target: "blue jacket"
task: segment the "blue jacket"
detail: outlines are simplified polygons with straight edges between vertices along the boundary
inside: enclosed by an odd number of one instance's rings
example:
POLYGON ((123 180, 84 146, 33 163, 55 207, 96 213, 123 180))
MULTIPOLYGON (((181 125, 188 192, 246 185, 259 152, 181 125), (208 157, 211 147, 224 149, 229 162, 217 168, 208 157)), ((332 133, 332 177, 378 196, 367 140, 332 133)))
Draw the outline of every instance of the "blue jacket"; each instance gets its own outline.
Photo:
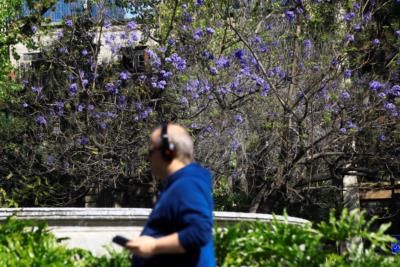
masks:
POLYGON ((185 267, 216 267, 212 234, 213 224, 212 178, 209 171, 197 164, 191 163, 163 180, 163 189, 155 206, 152 211, 146 224, 141 234, 156 237, 162 237, 177 232, 179 237, 180 242, 187 252, 183 254, 171 254, 157 255, 149 259, 145 259, 134 256, 132 262, 132 267, 154 267, 158 266, 185 267))

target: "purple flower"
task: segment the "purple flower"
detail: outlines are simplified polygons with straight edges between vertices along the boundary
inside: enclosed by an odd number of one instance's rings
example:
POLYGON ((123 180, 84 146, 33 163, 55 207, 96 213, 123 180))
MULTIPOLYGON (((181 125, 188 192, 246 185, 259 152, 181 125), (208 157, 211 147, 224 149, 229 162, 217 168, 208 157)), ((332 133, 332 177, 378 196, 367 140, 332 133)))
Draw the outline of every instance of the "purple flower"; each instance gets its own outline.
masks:
POLYGON ((35 120, 37 124, 42 125, 47 125, 47 121, 44 116, 37 116, 35 120))
POLYGON ((130 73, 126 71, 122 71, 119 75, 119 78, 122 80, 128 80, 130 77, 130 73))
POLYGON ((68 54, 68 49, 64 47, 60 47, 58 50, 59 52, 64 54, 68 54))
POLYGON ((38 28, 38 27, 34 25, 34 26, 31 27, 32 32, 35 34, 37 32, 38 28))
POLYGON ((124 32, 123 31, 120 35, 120 39, 123 40, 127 39, 127 34, 124 32))
POLYGON ((182 9, 186 9, 187 8, 187 4, 182 4, 182 9))
POLYGON ((214 34, 215 32, 215 30, 213 28, 209 27, 206 28, 206 33, 209 34, 214 34))
POLYGON ((218 72, 216 68, 215 67, 211 67, 210 70, 209 70, 212 75, 217 75, 218 72))
POLYGON ((298 14, 302 14, 303 13, 303 9, 299 7, 297 8, 296 9, 296 13, 298 14))
POLYGON ((180 100, 181 105, 186 106, 190 103, 189 102, 188 99, 184 96, 182 96, 180 100))
POLYGON ((173 76, 172 72, 163 70, 161 70, 160 73, 163 78, 168 79, 173 76))
POLYGON ((157 54, 152 50, 150 49, 146 49, 145 52, 150 58, 151 60, 151 65, 156 68, 157 68, 161 65, 161 61, 157 54))
POLYGON ((351 98, 349 93, 346 91, 342 91, 340 95, 341 99, 345 100, 349 100, 351 98))
POLYGON ((372 43, 374 46, 379 46, 380 44, 380 40, 376 38, 376 39, 373 40, 372 43))
POLYGON ((395 34, 399 39, 400 37, 400 30, 396 30, 395 33, 395 34))
POLYGON ((353 27, 354 30, 356 31, 360 31, 361 29, 361 24, 357 23, 359 24, 355 24, 353 27))
POLYGON ((196 29, 194 32, 193 37, 196 41, 197 40, 201 39, 202 35, 203 35, 203 31, 200 29, 196 29))
POLYGON ((311 48, 312 46, 312 41, 308 39, 307 39, 303 41, 303 44, 305 48, 311 48))
POLYGON ((369 87, 372 91, 376 91, 382 88, 383 86, 384 85, 379 82, 374 80, 369 83, 369 87))
POLYGON ((95 105, 89 104, 88 106, 88 110, 91 111, 93 111, 95 107, 93 106, 95 105))
POLYGON ((270 89, 270 86, 266 83, 265 83, 262 90, 260 94, 261 96, 265 96, 269 93, 270 89))
POLYGON ((172 46, 173 45, 175 44, 175 39, 169 39, 168 41, 168 45, 172 46))
POLYGON ((351 121, 348 121, 347 124, 348 128, 351 129, 357 129, 358 127, 356 124, 351 121))
POLYGON ((78 144, 82 145, 86 145, 89 144, 89 139, 87 137, 83 136, 79 137, 77 140, 78 144))
POLYGON ((240 145, 240 142, 237 140, 235 140, 231 142, 231 147, 233 151, 237 151, 235 150, 239 149, 240 145))
POLYGON ((244 51, 241 49, 237 49, 234 54, 236 58, 239 58, 237 59, 242 60, 244 56, 244 51))
POLYGON ((391 88, 390 93, 396 97, 400 97, 400 85, 395 85, 391 88))
POLYGON ((137 28, 137 24, 133 21, 129 21, 127 24, 127 27, 131 30, 133 30, 137 28))
POLYGON ((389 102, 385 102, 384 104, 384 108, 388 110, 395 110, 396 108, 396 107, 393 103, 389 102))
POLYGON ((69 85, 69 91, 70 95, 73 95, 71 96, 75 95, 78 91, 78 87, 76 83, 73 83, 69 85))
POLYGON ((169 57, 165 58, 165 61, 171 63, 178 71, 182 71, 186 69, 186 61, 175 53, 169 57))
POLYGON ((208 50, 204 50, 206 51, 203 51, 201 55, 203 55, 201 56, 207 59, 212 60, 214 59, 214 58, 213 54, 209 51, 208 50))
POLYGON ((77 109, 78 112, 82 112, 85 106, 84 104, 78 104, 77 109))
POLYGON ((73 21, 70 19, 69 19, 65 21, 65 25, 68 27, 73 27, 73 21))
POLYGON ((230 64, 230 62, 228 58, 222 56, 216 61, 216 65, 220 68, 229 68, 230 64))
POLYGON ((235 122, 239 124, 240 124, 244 121, 241 115, 239 114, 237 115, 235 115, 234 118, 235 122))
POLYGON ((125 109, 127 104, 126 97, 127 96, 121 95, 119 96, 118 96, 117 100, 117 104, 120 109, 125 109))
POLYGON ((83 87, 86 87, 89 83, 90 82, 86 79, 83 79, 82 82, 83 87))
POLYGON ((269 50, 267 45, 264 44, 260 45, 259 50, 259 51, 263 53, 268 52, 268 50, 269 50))
POLYGON ((56 35, 58 39, 62 39, 60 38, 64 37, 64 31, 62 30, 58 31, 57 31, 56 35))
POLYGON ((355 40, 355 38, 353 34, 347 34, 345 38, 346 40, 346 41, 350 42, 354 42, 355 40))
POLYGON ((286 11, 285 14, 286 17, 291 24, 294 20, 295 18, 295 13, 292 11, 286 11))
POLYGON ((372 16, 371 12, 365 12, 367 13, 363 14, 363 21, 366 22, 370 21, 372 17, 372 16))
POLYGON ((345 13, 344 20, 348 22, 352 21, 355 17, 355 13, 354 12, 350 12, 346 14, 345 13))
POLYGON ((163 89, 165 89, 165 87, 167 84, 167 82, 165 80, 161 80, 157 82, 155 81, 151 83, 154 88, 163 89))
POLYGON ((88 55, 88 51, 85 49, 84 48, 81 52, 81 55, 84 56, 88 55))
POLYGON ((344 77, 346 78, 350 78, 352 75, 352 71, 349 69, 345 69, 344 72, 344 77))
POLYGON ((261 86, 265 83, 264 79, 263 79, 257 75, 255 75, 251 78, 254 80, 255 80, 257 86, 261 86))
POLYGON ((204 0, 196 0, 196 5, 199 6, 203 4, 204 0))
POLYGON ((107 124, 105 122, 101 122, 103 123, 100 123, 100 128, 103 130, 107 129, 107 124))
POLYGON ((24 109, 25 108, 29 107, 29 106, 25 101, 22 105, 24 109))
POLYGON ((32 86, 31 88, 32 92, 39 94, 42 92, 43 87, 38 87, 32 86))
POLYGON ((118 88, 112 83, 107 83, 105 86, 105 88, 107 91, 108 92, 111 94, 118 94, 118 88))
POLYGON ((384 134, 380 134, 382 135, 379 135, 377 139, 379 139, 377 140, 382 142, 386 140, 386 136, 384 134))
POLYGON ((361 7, 362 6, 358 3, 354 3, 353 6, 353 7, 355 10, 359 10, 361 7))
POLYGON ((343 127, 339 129, 339 133, 344 134, 347 132, 346 128, 343 128, 343 127))
POLYGON ((84 78, 85 74, 86 73, 82 70, 80 70, 78 71, 79 75, 79 76, 81 79, 84 78))
POLYGON ((383 92, 382 92, 378 94, 378 97, 383 98, 387 97, 385 96, 387 95, 383 92))
POLYGON ((49 165, 50 166, 54 164, 54 161, 55 159, 53 155, 48 155, 47 158, 47 165, 49 165))
POLYGON ((132 42, 138 41, 139 39, 138 35, 136 33, 132 32, 131 34, 130 32, 130 38, 132 42))
MULTIPOLYGON (((184 12, 183 15, 183 21, 190 24, 191 23, 193 22, 193 18, 192 15, 186 12, 184 12)), ((188 26, 185 25, 182 26, 184 27, 183 30, 187 30, 184 28, 188 26)))

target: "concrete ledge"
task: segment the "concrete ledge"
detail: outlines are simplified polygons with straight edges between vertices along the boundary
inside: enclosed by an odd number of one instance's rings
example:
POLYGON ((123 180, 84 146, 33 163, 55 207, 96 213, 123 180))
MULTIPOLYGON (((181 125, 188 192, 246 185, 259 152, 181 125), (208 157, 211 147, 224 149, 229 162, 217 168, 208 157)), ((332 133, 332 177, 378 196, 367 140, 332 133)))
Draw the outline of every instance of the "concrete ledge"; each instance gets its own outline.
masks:
MULTIPOLYGON (((56 222, 65 220, 70 221, 107 221, 107 225, 114 225, 115 222, 124 220, 145 222, 151 211, 151 209, 143 208, 2 208, 0 211, 0 221, 4 220, 8 217, 14 215, 19 219, 42 220, 46 221, 50 224, 57 224, 56 222)), ((218 211, 214 212, 215 222, 227 222, 250 221, 260 220, 261 221, 269 222, 273 219, 273 215, 269 214, 232 212, 223 212, 218 211)), ((295 217, 288 216, 288 222, 294 224, 303 224, 309 222, 307 220, 295 217)), ((285 218, 282 216, 276 215, 275 217, 280 221, 285 218)))
MULTIPOLYGON (((49 229, 58 237, 66 237, 70 239, 63 241, 66 246, 83 248, 91 251, 98 256, 107 253, 107 247, 116 250, 121 250, 120 246, 114 245, 111 241, 112 237, 116 235, 121 235, 132 238, 139 235, 152 209, 136 208, 4 208, 0 210, 0 223, 9 217, 13 215, 22 220, 32 220, 45 221, 49 225, 49 229)), ((243 221, 262 221, 267 223, 272 221, 273 216, 269 214, 241 213, 233 212, 214 212, 214 218, 217 225, 221 225, 243 221)), ((293 217, 288 217, 288 223, 302 225, 310 222, 304 219, 293 217)), ((284 216, 275 216, 278 220, 282 221, 284 216)))

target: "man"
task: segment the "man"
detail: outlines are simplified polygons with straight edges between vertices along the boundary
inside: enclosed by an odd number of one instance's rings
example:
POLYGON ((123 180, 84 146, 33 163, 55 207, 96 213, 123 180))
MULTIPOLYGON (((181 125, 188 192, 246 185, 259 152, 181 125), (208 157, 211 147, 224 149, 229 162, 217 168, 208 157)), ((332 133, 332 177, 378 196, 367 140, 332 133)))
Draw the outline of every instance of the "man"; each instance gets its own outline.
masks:
POLYGON ((212 178, 210 172, 197 164, 193 163, 193 142, 187 131, 179 125, 171 124, 165 124, 153 131, 150 138, 150 153, 149 158, 153 175, 161 179, 163 189, 155 206, 152 211, 140 237, 131 240, 127 243, 126 247, 133 252, 132 266, 137 267, 159 266, 182 267, 215 267, 214 247, 212 234, 213 220, 212 178))

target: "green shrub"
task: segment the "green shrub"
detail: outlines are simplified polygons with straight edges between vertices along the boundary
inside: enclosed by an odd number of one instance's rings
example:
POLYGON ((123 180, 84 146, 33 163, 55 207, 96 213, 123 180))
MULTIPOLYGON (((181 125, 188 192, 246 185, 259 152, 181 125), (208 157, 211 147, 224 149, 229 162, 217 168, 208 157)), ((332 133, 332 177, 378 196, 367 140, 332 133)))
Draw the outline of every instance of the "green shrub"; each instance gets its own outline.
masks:
POLYGON ((6 266, 10 267, 17 266, 28 266, 32 267, 53 266, 55 267, 84 266, 84 261, 81 257, 79 250, 71 250, 59 245, 58 241, 54 235, 48 231, 46 224, 41 222, 23 221, 17 220, 13 218, 8 218, 5 223, 0 226, 0 266, 6 266))
POLYGON ((4 223, 0 225, 0 267, 48 267, 94 267, 126 267, 131 266, 127 252, 119 253, 110 250, 108 256, 95 257, 90 251, 82 249, 70 249, 60 244, 61 239, 57 239, 48 229, 46 223, 40 222, 18 220, 14 218, 10 217, 4 223))
MULTIPOLYGON (((352 266, 356 267, 400 266, 400 257, 389 255, 389 244, 395 240, 384 233, 389 225, 383 225, 375 232, 369 231, 373 220, 367 221, 363 212, 354 211, 350 212, 344 210, 338 220, 332 212, 329 221, 316 224, 297 225, 289 224, 285 214, 283 221, 279 221, 275 218, 271 223, 253 222, 244 222, 215 229, 215 236, 217 259, 218 266, 222 267, 249 266, 253 267, 270 266, 306 266, 337 267, 352 266)), ((89 251, 81 249, 70 249, 61 245, 59 240, 47 228, 47 224, 40 222, 24 221, 8 218, 0 227, 0 267, 23 267, 27 266, 34 267, 58 266, 67 267, 71 266, 84 267, 130 267, 129 256, 127 252, 118 252, 110 250, 107 256, 96 257, 89 251)))
POLYGON ((233 225, 223 228, 217 228, 215 237, 217 258, 218 265, 223 267, 244 266, 327 266, 400 266, 400 257, 395 257, 388 255, 390 243, 395 240, 384 233, 390 225, 382 225, 377 232, 369 232, 373 220, 367 222, 364 212, 355 211, 349 212, 345 209, 340 218, 336 219, 332 212, 329 221, 320 223, 314 226, 312 224, 298 225, 289 224, 285 215, 285 221, 278 221, 275 217, 271 224, 259 222, 246 222, 233 225))

